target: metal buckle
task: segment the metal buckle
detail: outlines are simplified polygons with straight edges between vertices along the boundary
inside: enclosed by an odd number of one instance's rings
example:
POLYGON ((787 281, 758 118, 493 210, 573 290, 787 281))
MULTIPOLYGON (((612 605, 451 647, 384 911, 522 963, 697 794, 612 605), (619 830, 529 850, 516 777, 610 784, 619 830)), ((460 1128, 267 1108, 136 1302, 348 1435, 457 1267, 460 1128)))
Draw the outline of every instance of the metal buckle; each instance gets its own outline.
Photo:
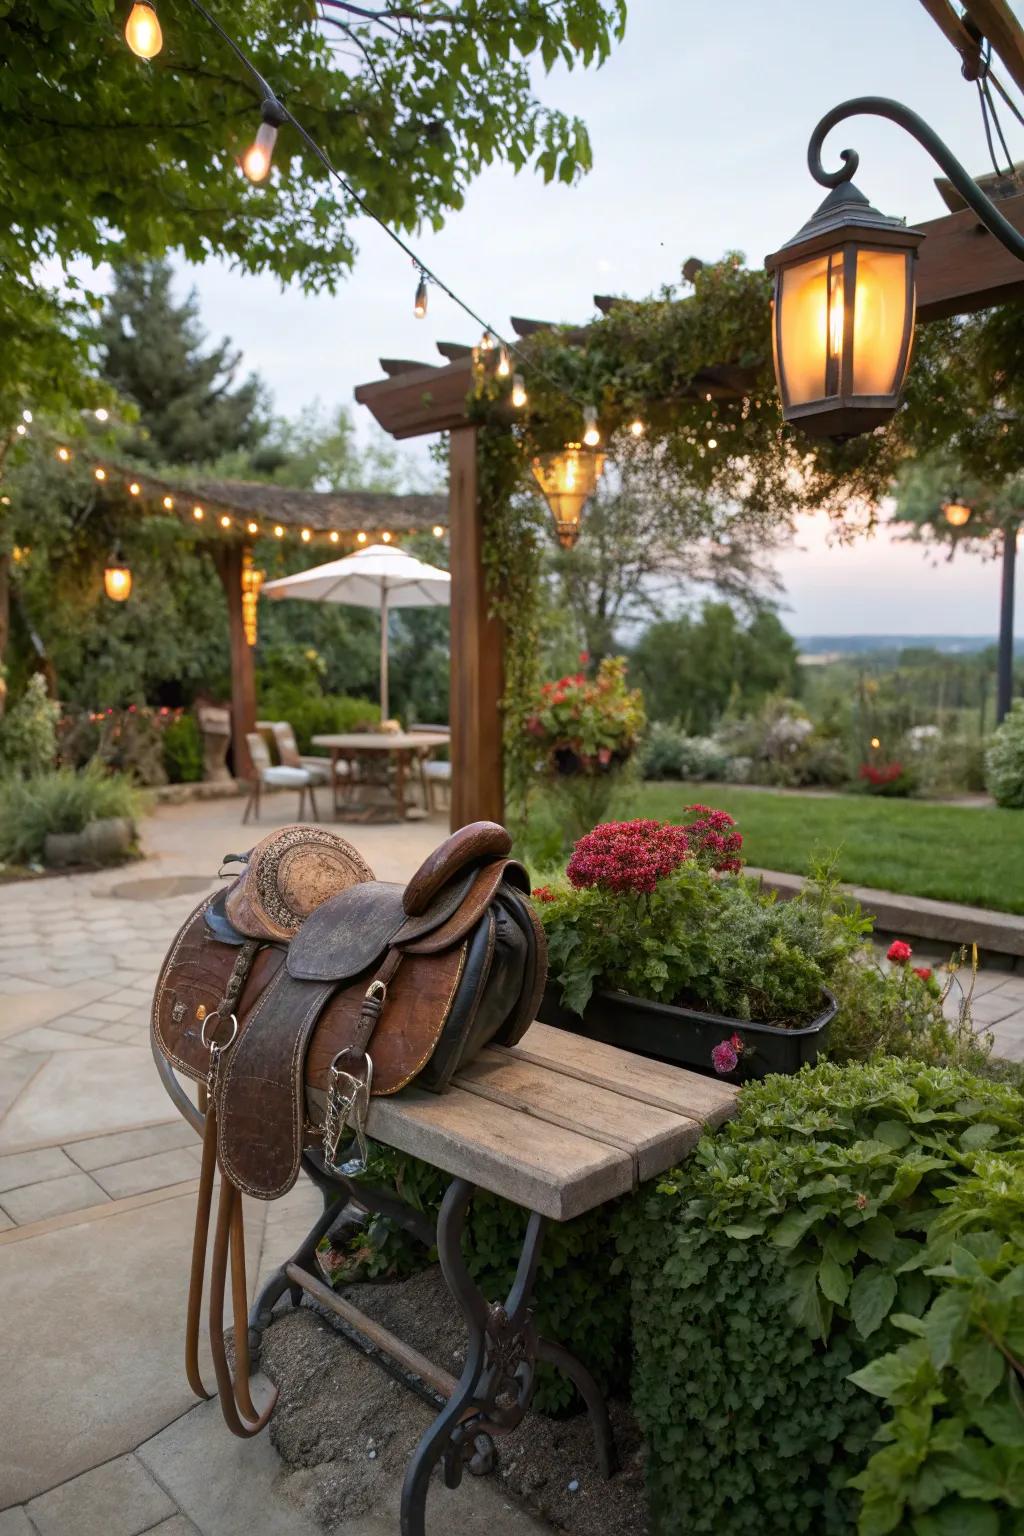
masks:
POLYGON ((223 1045, 214 1040, 207 1040, 207 1030, 212 1021, 221 1019, 220 1010, 215 1010, 204 1017, 201 1032, 201 1043, 209 1050, 210 1060, 206 1082, 208 1096, 213 1097, 216 1091, 221 1056, 233 1043, 237 1035, 239 1026, 237 1017, 233 1012, 230 1016, 232 1031, 230 1037, 223 1045))
POLYGON ((365 1078, 361 1079, 339 1067, 338 1063, 347 1053, 343 1050, 336 1054, 329 1067, 327 1101, 323 1130, 323 1146, 325 1166, 332 1172, 348 1177, 363 1173, 369 1160, 365 1128, 370 1103, 373 1075, 373 1063, 368 1053, 364 1053, 365 1078), (342 1136, 349 1126, 354 1133, 359 1155, 340 1165, 336 1161, 342 1136))

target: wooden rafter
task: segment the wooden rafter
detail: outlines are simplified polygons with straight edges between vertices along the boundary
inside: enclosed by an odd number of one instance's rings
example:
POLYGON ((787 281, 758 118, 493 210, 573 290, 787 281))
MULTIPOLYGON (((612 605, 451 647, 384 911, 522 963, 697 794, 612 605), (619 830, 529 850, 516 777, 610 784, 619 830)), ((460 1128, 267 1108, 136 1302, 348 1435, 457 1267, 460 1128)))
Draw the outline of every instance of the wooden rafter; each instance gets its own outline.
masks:
POLYGON ((989 41, 1017 88, 1024 92, 1024 31, 1006 0, 964 0, 964 9, 969 20, 981 35, 989 41))
POLYGON ((965 25, 962 17, 948 0, 921 0, 924 9, 960 55, 964 74, 968 80, 977 80, 981 69, 981 46, 978 36, 965 25))

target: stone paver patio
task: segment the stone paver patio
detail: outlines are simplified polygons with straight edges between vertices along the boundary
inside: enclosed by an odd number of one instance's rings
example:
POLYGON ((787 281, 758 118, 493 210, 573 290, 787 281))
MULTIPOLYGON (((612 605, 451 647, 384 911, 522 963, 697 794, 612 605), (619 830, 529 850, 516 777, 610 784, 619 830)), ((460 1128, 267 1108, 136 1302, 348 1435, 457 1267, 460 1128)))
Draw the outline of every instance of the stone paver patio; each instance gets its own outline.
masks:
MULTIPOLYGON (((246 847, 263 831, 292 819, 290 796, 268 799, 261 829, 240 828, 241 800, 221 800, 160 807, 144 827, 145 859, 123 869, 0 886, 0 1285, 8 1307, 0 1350, 0 1420, 4 1425, 4 1453, 0 1461, 0 1536, 236 1536, 313 1536, 320 1528, 302 1508, 302 1478, 285 1474, 267 1436, 239 1443, 222 1426, 216 1404, 195 1405, 181 1369, 185 1295, 199 1157, 196 1137, 172 1111, 153 1070, 148 1041, 148 1011, 156 972, 175 930, 205 890, 215 887, 221 853, 246 847)), ((529 1516, 507 1504, 495 1484, 471 1479, 455 1494, 435 1488, 428 1506, 432 1529, 501 1536, 541 1529, 529 1516)), ((254 1288, 296 1244, 319 1207, 314 1191, 301 1184, 273 1206, 251 1201, 246 1235, 254 1288)), ((343 828, 381 878, 405 880, 446 831, 441 821, 343 828)), ((979 974, 974 1007, 976 1024, 994 1032, 998 1054, 1024 1060, 1024 974, 991 968, 979 974)), ((382 1516, 345 1523, 338 1536, 389 1536, 394 1522, 382 1516)), ((935 964, 947 956, 918 946, 914 959, 935 964)), ((382 1489, 382 1511, 393 1492, 382 1489)))
MULTIPOLYGON (((249 846, 263 832, 293 819, 294 797, 269 797, 260 829, 240 828, 240 799, 161 806, 143 827, 144 860, 117 870, 0 886, 0 1283, 7 1307, 0 1349, 0 1417, 5 1433, 0 1466, 0 1536, 249 1536, 313 1536, 322 1529, 301 1506, 301 1479, 285 1475, 267 1436, 239 1443, 224 1429, 216 1403, 196 1406, 183 1374, 184 1309, 199 1160, 198 1140, 171 1107, 155 1075, 148 1040, 148 1013, 157 970, 176 929, 205 891, 215 887, 221 854, 249 846)), ((253 1289, 294 1248, 320 1208, 315 1191, 302 1180, 282 1202, 248 1202, 247 1245, 253 1289)), ((540 1529, 503 1500, 498 1489, 472 1480, 458 1493, 432 1492, 429 1516, 434 1530, 476 1530, 497 1536, 540 1529)), ((447 831, 441 820, 343 829, 383 879, 406 879, 447 831)), ((392 1521, 346 1522, 343 1536, 389 1536, 392 1521)))

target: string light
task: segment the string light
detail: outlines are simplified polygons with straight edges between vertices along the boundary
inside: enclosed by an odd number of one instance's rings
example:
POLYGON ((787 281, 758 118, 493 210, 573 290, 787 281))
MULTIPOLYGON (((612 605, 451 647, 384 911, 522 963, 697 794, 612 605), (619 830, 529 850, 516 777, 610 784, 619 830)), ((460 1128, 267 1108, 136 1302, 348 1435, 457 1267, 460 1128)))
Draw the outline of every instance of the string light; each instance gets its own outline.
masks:
POLYGON ((503 378, 508 377, 511 371, 511 364, 508 349, 506 345, 502 343, 499 349, 499 356, 496 371, 498 376, 503 378))
POLYGON ((140 493, 140 486, 138 482, 132 482, 129 487, 129 491, 132 496, 138 496, 140 493))
POLYGON ((877 736, 871 738, 870 744, 873 749, 877 749, 881 746, 880 740, 877 736))
POLYGON ((336 530, 332 530, 329 535, 330 542, 336 545, 339 541, 339 534, 336 530))
POLYGON ((129 47, 136 56, 146 60, 152 59, 161 51, 163 41, 161 26, 153 4, 148 0, 136 0, 132 7, 126 22, 124 36, 129 47))
POLYGON ((232 522, 230 516, 223 514, 220 518, 220 526, 225 529, 231 528, 232 522))
POLYGON ((274 536, 279 539, 284 537, 284 528, 278 523, 274 528, 274 536))
POLYGON ((439 539, 443 537, 445 531, 443 525, 434 525, 432 531, 434 537, 439 539))
POLYGON ((252 535, 257 534, 259 530, 258 525, 255 521, 249 521, 247 525, 247 532, 252 535))
POLYGON ((254 141, 242 157, 241 165, 244 173, 252 182, 259 183, 268 176, 279 128, 286 119, 284 110, 275 97, 269 95, 264 98, 261 109, 261 123, 254 141))
POLYGON ((302 528, 300 537, 304 543, 308 543, 311 539, 312 535, 310 530, 307 528, 302 528))
POLYGON ((11 505, 11 499, 8 495, 0 496, 0 504, 7 506, 11 505))
POLYGON ((94 415, 96 420, 102 423, 107 421, 109 418, 109 411, 104 407, 95 408, 94 415))
POLYGON ((597 423, 597 415, 596 408, 591 405, 584 408, 584 424, 583 443, 589 447, 595 447, 600 443, 601 435, 597 423))
POLYGON ((165 510, 171 511, 174 506, 174 499, 169 495, 165 495, 162 500, 162 504, 165 510))
POLYGON ((94 476, 97 481, 102 482, 107 478, 105 469, 98 467, 94 471, 94 476))
POLYGON ((718 447, 717 440, 713 436, 707 440, 707 445, 708 449, 714 449, 718 447))
POLYGON ((33 414, 31 410, 26 409, 22 411, 22 419, 27 424, 31 424, 33 420, 33 414))
POLYGON ((495 340, 490 330, 485 328, 480 341, 478 349, 481 354, 488 354, 495 348, 495 340))
POLYGON ((363 531, 359 531, 357 534, 357 541, 360 545, 364 545, 367 541, 367 534, 363 531))
POLYGON ((645 423, 639 418, 634 418, 630 424, 629 431, 634 438, 639 438, 643 436, 645 432, 645 423))
POLYGON ((193 506, 192 513, 193 518, 197 521, 203 521, 205 514, 204 509, 199 505, 197 504, 193 506))
POLYGON ((514 374, 511 398, 512 405, 517 408, 522 408, 527 402, 528 397, 522 373, 514 374))
POLYGON ((419 272, 419 278, 415 294, 414 305, 414 316, 418 319, 426 318, 428 307, 428 297, 426 277, 424 271, 420 267, 419 272))
POLYGON ((27 435, 27 426, 23 423, 18 423, 16 429, 17 435, 23 436, 27 435))
POLYGON ((383 544, 388 544, 391 542, 392 536, 390 532, 384 531, 381 536, 383 544))
POLYGON ((66 463, 71 460, 72 455, 69 449, 64 446, 60 446, 56 451, 56 456, 61 462, 66 463))

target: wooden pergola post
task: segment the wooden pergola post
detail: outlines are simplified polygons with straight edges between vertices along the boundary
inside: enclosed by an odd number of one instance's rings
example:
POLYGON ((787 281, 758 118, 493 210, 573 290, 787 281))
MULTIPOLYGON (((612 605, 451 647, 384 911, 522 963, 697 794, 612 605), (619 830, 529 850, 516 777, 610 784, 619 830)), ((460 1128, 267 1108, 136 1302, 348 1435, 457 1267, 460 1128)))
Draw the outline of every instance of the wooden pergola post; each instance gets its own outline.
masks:
POLYGON ((242 594, 242 574, 244 558, 249 546, 234 539, 213 548, 214 560, 227 598, 232 691, 231 710, 232 753, 235 779, 250 778, 253 770, 246 740, 247 733, 255 730, 256 712, 256 696, 253 654, 246 637, 243 619, 242 594))
POLYGON ((489 613, 483 558, 477 463, 477 428, 468 424, 450 431, 450 491, 449 528, 452 578, 450 620, 451 687, 450 710, 452 769, 451 822, 453 830, 479 818, 502 822, 504 811, 501 701, 504 687, 504 625, 489 613))

